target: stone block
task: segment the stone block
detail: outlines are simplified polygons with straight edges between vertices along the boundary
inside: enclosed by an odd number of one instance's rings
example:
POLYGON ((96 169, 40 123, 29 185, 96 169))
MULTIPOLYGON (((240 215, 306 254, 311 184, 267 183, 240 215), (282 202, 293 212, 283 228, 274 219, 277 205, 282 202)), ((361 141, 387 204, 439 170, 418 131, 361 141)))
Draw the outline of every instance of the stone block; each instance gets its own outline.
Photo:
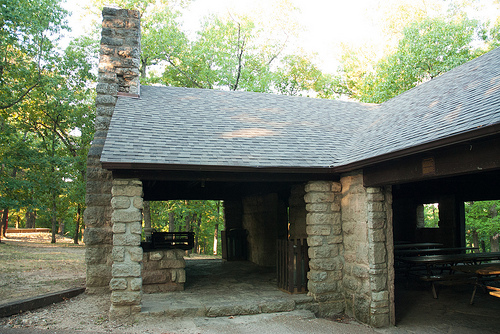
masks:
POLYGON ((366 190, 367 193, 370 194, 378 193, 382 193, 382 188, 378 187, 367 187, 366 190))
POLYGON ((326 239, 327 243, 331 245, 332 244, 341 244, 343 241, 343 236, 339 233, 336 235, 331 235, 326 237, 326 239))
POLYGON ((368 233, 369 241, 372 242, 384 242, 386 241, 386 237, 385 230, 383 229, 368 229, 368 233))
POLYGON ((367 194, 367 201, 372 202, 383 202, 384 200, 384 194, 382 193, 371 193, 367 194))
POLYGON ((143 251, 142 247, 127 247, 127 252, 129 255, 131 261, 137 262, 141 262, 143 259, 143 251))
POLYGON ((113 277, 141 277, 141 265, 138 263, 131 262, 129 263, 113 263, 111 272, 113 277))
POLYGON ((306 204, 306 210, 309 212, 324 212, 328 210, 329 206, 329 204, 327 203, 308 203, 310 204, 306 204))
POLYGON ((306 227, 306 232, 308 236, 327 236, 331 234, 331 226, 327 225, 310 225, 306 227))
POLYGON ((307 275, 308 279, 313 281, 316 282, 320 282, 326 280, 328 276, 328 273, 325 271, 320 271, 310 270, 307 275))
POLYGON ((371 275, 370 278, 370 285, 371 291, 375 292, 379 292, 386 291, 387 289, 387 276, 385 275, 371 275))
POLYGON ((111 199, 111 204, 114 209, 126 209, 130 208, 131 202, 130 198, 126 196, 116 196, 111 199))
POLYGON ((133 204, 135 208, 142 210, 143 208, 143 202, 144 202, 142 197, 134 197, 133 200, 133 204))
POLYGON ((329 245, 327 244, 320 247, 309 247, 308 251, 309 257, 310 258, 329 258, 338 256, 339 252, 339 248, 337 244, 335 244, 329 245))
POLYGON ((328 271, 329 270, 342 270, 343 268, 343 262, 341 258, 322 258, 320 259, 310 259, 309 265, 311 270, 316 270, 320 271, 324 270, 328 271))
POLYGON ((158 251, 154 252, 150 252, 149 255, 149 260, 154 261, 158 261, 162 259, 163 257, 163 253, 158 251))
POLYGON ((319 302, 319 309, 318 316, 324 318, 334 318, 339 315, 345 312, 345 302, 342 300, 340 301, 319 302))
POLYGON ((135 234, 139 234, 139 236, 142 232, 142 225, 140 221, 136 221, 134 222, 128 224, 128 225, 130 232, 130 233, 135 234))
POLYGON ((115 105, 116 103, 116 97, 109 95, 105 94, 107 95, 97 95, 96 98, 96 104, 99 105, 115 105))
POLYGON ((384 214, 384 218, 378 218, 376 219, 372 218, 368 220, 367 225, 369 229, 382 229, 386 226, 385 222, 386 223, 385 215, 384 214))
POLYGON ((112 194, 114 196, 121 196, 136 197, 134 196, 142 197, 143 192, 142 187, 141 185, 116 185, 116 179, 113 183, 112 194))
POLYGON ((328 192, 331 190, 331 186, 332 182, 330 181, 313 181, 306 184, 305 189, 306 192, 328 192))
POLYGON ((140 211, 136 209, 131 210, 115 209, 112 214, 111 220, 113 223, 120 222, 124 223, 137 222, 141 222, 142 220, 142 215, 140 211))
POLYGON ((117 306, 134 305, 138 305, 141 303, 141 299, 142 295, 140 291, 124 291, 118 290, 116 291, 112 291, 111 296, 111 301, 113 305, 117 306))
POLYGON ((135 291, 140 291, 142 288, 142 278, 132 278, 128 280, 130 281, 129 282, 130 290, 135 291))
POLYGON ((295 309, 295 302, 292 300, 283 300, 279 301, 271 301, 263 303, 259 305, 261 313, 270 313, 283 312, 287 312, 291 311, 295 309))
POLYGON ((337 282, 320 282, 308 281, 308 288, 310 293, 315 294, 332 293, 337 292, 337 288, 338 288, 337 282))
POLYGON ((86 264, 105 264, 107 263, 107 259, 111 251, 112 247, 113 246, 101 245, 99 246, 87 246, 85 252, 85 260, 86 264))
POLYGON ((370 316, 370 319, 369 324, 374 327, 377 328, 385 327, 390 325, 390 317, 388 313, 384 313, 386 314, 374 314, 370 316))
POLYGON ((385 211, 384 203, 382 202, 368 202, 368 211, 377 212, 381 212, 385 211))
POLYGON ((89 227, 85 229, 84 237, 84 241, 87 246, 91 245, 108 244, 112 244, 112 233, 111 228, 104 227, 100 228, 89 228, 89 227))
POLYGON ((344 301, 344 296, 342 292, 334 292, 330 293, 315 294, 313 299, 317 302, 325 302, 340 301, 344 301))
POLYGON ((360 321, 365 323, 369 323, 370 319, 370 303, 368 297, 367 299, 365 295, 355 295, 354 298, 354 303, 353 307, 354 313, 355 318, 360 321))
POLYGON ((87 264, 86 272, 87 274, 86 283, 87 287, 107 287, 109 290, 109 283, 112 277, 111 272, 111 268, 108 264, 93 265, 87 264))
POLYGON ((385 244, 381 242, 377 242, 375 243, 371 243, 369 246, 369 258, 370 264, 376 264, 385 263, 387 260, 387 255, 386 251, 385 244))
POLYGON ((175 282, 181 283, 185 283, 186 281, 186 273, 184 269, 176 269, 175 271, 176 273, 175 278, 175 282))
POLYGON ((127 280, 124 278, 112 278, 109 285, 111 290, 126 290, 128 286, 127 284, 127 280))
POLYGON ((341 208, 340 201, 335 201, 331 204, 330 209, 331 211, 336 212, 340 212, 341 210, 341 208))
POLYGON ((125 261, 125 248, 120 246, 114 246, 112 250, 112 255, 113 261, 117 262, 121 262, 125 261))
POLYGON ((132 314, 131 311, 131 307, 128 305, 124 306, 120 305, 113 305, 113 303, 110 307, 109 314, 109 320, 114 321, 125 321, 130 318, 132 314))
POLYGON ((113 225, 112 229, 113 233, 118 234, 122 234, 126 232, 126 227, 127 227, 125 223, 119 222, 115 222, 113 225))
POLYGON ((167 272, 168 271, 162 270, 155 270, 153 271, 144 271, 142 274, 142 284, 146 285, 153 284, 158 284, 165 283, 170 281, 170 277, 167 272))
POLYGON ((339 182, 332 182, 331 185, 331 191, 337 193, 342 191, 342 184, 339 182))
POLYGON ((335 198, 334 193, 330 192, 310 192, 312 193, 307 193, 304 197, 305 202, 308 203, 331 203, 333 202, 335 198))
POLYGON ((160 263, 160 268, 165 269, 172 269, 185 268, 185 262, 184 260, 176 259, 163 259, 159 261, 160 263))
POLYGON ((325 237, 321 236, 308 236, 307 239, 307 243, 309 247, 314 247, 323 245, 325 237))
POLYGON ((114 234, 113 237, 113 245, 116 246, 140 246, 141 236, 137 234, 130 234, 126 233, 124 234, 114 234))
POLYGON ((319 224, 328 225, 333 223, 333 218, 330 214, 326 213, 308 213, 306 217, 306 223, 310 225, 314 225, 319 224))
POLYGON ((213 306, 209 307, 206 312, 206 317, 220 317, 236 315, 251 315, 260 313, 260 308, 256 305, 250 304, 252 305, 246 304, 233 304, 229 303, 229 304, 213 306))

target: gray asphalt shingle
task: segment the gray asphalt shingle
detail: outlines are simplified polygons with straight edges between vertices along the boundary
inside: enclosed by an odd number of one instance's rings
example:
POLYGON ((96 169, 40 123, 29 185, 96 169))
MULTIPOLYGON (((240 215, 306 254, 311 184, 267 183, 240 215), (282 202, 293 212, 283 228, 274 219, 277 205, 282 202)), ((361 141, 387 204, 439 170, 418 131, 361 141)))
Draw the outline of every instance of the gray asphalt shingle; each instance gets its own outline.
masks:
POLYGON ((493 124, 500 123, 500 48, 491 52, 379 105, 246 92, 237 92, 169 87, 141 86, 141 98, 119 97, 100 161, 153 164, 259 167, 317 167, 340 166, 431 142, 493 124))

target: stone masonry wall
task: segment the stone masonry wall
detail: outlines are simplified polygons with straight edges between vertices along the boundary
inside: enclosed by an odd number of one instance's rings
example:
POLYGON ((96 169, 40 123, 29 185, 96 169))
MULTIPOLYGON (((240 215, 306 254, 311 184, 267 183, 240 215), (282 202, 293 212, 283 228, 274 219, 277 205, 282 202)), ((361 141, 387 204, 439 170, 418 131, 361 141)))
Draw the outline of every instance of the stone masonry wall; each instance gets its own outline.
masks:
POLYGON ((100 160, 102 151, 117 98, 117 93, 121 92, 137 94, 139 90, 140 40, 140 16, 138 11, 103 8, 103 24, 100 53, 99 74, 97 88, 95 130, 94 138, 87 159, 87 179, 86 202, 87 208, 84 214, 84 220, 86 228, 84 238, 86 249, 87 276, 86 283, 88 293, 109 292, 109 283, 111 279, 111 266, 112 262, 111 253, 112 247, 111 198, 112 176, 111 172, 103 169, 100 160))
POLYGON ((289 205, 289 235, 290 239, 302 239, 307 238, 306 227, 306 220, 307 214, 306 207, 304 199, 305 192, 303 183, 299 185, 296 185, 291 188, 291 192, 288 203, 289 205))
POLYGON ((264 266, 276 266, 276 240, 279 238, 286 238, 287 228, 287 219, 286 206, 276 193, 250 196, 243 198, 243 228, 248 231, 248 259, 252 262, 264 266))
POLYGON ((390 189, 372 187, 367 188, 363 187, 363 176, 361 171, 341 176, 342 190, 342 199, 341 203, 343 240, 344 244, 344 268, 342 284, 346 303, 346 313, 365 323, 378 327, 386 326, 393 322, 393 309, 394 303, 393 282, 394 274, 393 270, 392 213, 391 208, 392 198, 390 189))
POLYGON ((307 224, 306 231, 308 236, 307 240, 309 248, 310 268, 308 275, 308 287, 309 293, 319 305, 319 316, 328 317, 344 312, 345 308, 344 296, 342 292, 343 266, 343 243, 340 208, 341 192, 341 184, 336 182, 322 181, 308 182, 305 188, 306 193, 304 197, 306 204, 307 216, 306 220, 307 224))
POLYGON ((113 197, 111 201, 113 209, 112 217, 113 229, 113 245, 112 256, 113 260, 112 271, 112 278, 110 282, 111 296, 110 319, 127 318, 141 310, 142 287, 142 270, 143 250, 140 244, 141 240, 142 225, 143 191, 141 181, 133 179, 115 179, 113 182, 112 193, 113 197))
POLYGON ((143 282, 142 291, 145 293, 154 293, 161 292, 180 291, 184 290, 184 284, 186 280, 184 251, 180 249, 170 249, 168 250, 156 250, 149 252, 144 252, 143 259, 142 284, 143 282))

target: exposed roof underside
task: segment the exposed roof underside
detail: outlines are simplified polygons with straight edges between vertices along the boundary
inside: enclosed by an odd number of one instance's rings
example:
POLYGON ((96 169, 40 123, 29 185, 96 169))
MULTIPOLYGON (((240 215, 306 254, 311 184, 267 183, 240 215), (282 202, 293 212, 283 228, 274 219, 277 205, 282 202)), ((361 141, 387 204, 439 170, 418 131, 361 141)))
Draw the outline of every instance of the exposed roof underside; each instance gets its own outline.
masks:
POLYGON ((199 169, 209 167, 278 168, 328 168, 346 166, 385 155, 402 153, 408 149, 439 142, 444 139, 466 133, 474 133, 479 129, 500 124, 500 48, 482 56, 380 105, 245 92, 235 92, 167 87, 141 87, 141 98, 119 97, 112 120, 101 159, 105 167, 112 169, 131 168, 139 166, 143 169, 174 169, 178 166, 186 166, 199 169))

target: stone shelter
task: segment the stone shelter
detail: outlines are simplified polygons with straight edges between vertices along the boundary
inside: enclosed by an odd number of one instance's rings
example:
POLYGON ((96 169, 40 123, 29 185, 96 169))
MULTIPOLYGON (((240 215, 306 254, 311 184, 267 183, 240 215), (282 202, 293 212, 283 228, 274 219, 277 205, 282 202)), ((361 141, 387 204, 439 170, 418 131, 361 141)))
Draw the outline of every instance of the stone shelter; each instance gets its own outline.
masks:
POLYGON ((111 291, 110 317, 119 318, 141 312, 141 293, 181 289, 185 278, 182 256, 179 252, 161 252, 147 255, 141 247, 143 200, 198 199, 223 199, 225 204, 226 231, 243 228, 248 231, 247 242, 248 260, 261 265, 271 266, 276 264, 276 240, 280 238, 299 238, 307 240, 309 260, 308 292, 319 305, 319 316, 328 316, 344 312, 367 324, 378 327, 394 324, 394 241, 438 241, 449 247, 465 245, 464 200, 500 199, 500 49, 494 50, 381 104, 371 104, 247 92, 148 86, 140 86, 140 13, 136 11, 104 8, 96 104, 95 137, 88 155, 85 233, 88 293, 111 291), (436 230, 419 227, 417 211, 420 204, 440 203, 440 225, 436 230), (156 274, 166 279, 157 284, 144 276, 153 267, 156 274))

